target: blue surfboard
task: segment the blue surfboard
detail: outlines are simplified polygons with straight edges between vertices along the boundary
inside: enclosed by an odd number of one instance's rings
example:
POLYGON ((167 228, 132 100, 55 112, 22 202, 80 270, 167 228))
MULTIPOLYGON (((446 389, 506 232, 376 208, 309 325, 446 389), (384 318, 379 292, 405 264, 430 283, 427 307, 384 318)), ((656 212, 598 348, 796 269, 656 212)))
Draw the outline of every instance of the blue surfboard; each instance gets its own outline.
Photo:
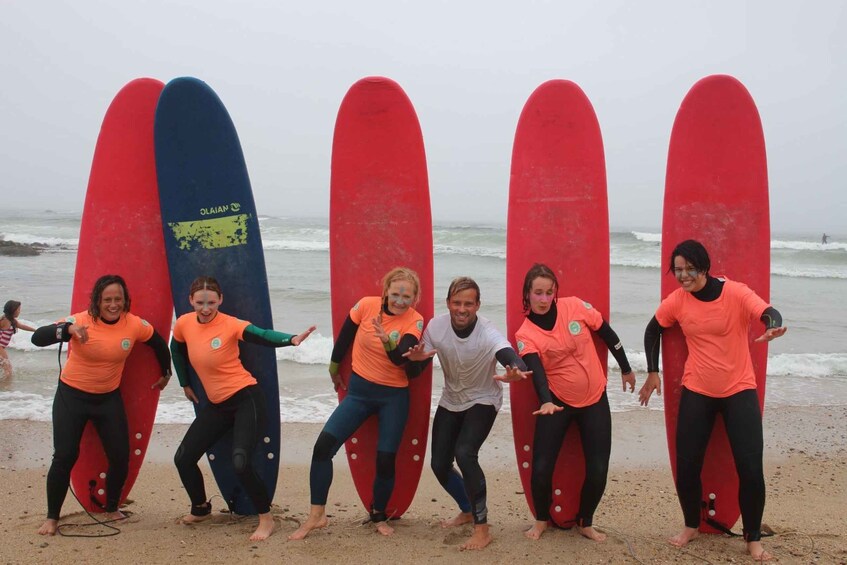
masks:
MULTIPOLYGON (((213 276, 220 282, 224 295, 221 311, 264 328, 273 328, 266 270, 258 220, 246 166, 236 130, 222 102, 207 84, 197 79, 185 77, 171 80, 162 91, 156 111, 154 133, 156 162, 165 244, 169 267, 172 293, 177 316, 193 310, 188 301, 190 283, 199 275, 213 276)), ((266 396, 268 424, 255 452, 253 462, 272 500, 277 483, 280 447, 280 420, 277 366, 274 349, 241 342, 240 347, 242 364, 257 379, 266 396)), ((223 497, 232 512, 244 515, 257 513, 234 473, 231 454, 232 436, 230 431, 206 454, 223 497)), ((200 399, 198 410, 209 401, 196 374, 190 371, 191 386, 200 399)))

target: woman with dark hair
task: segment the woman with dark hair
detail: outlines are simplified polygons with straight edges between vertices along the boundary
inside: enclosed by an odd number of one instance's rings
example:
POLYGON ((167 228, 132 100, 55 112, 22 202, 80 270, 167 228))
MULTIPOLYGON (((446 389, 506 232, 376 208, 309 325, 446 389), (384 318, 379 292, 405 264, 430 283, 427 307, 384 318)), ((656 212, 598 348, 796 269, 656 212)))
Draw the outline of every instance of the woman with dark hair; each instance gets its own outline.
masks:
POLYGON ((117 275, 104 275, 94 283, 88 310, 67 317, 57 323, 37 328, 32 337, 32 343, 41 347, 61 342, 74 341, 67 362, 61 372, 53 405, 54 456, 47 477, 47 492, 48 512, 46 520, 39 530, 39 534, 52 535, 56 533, 61 508, 68 490, 71 471, 79 455, 79 446, 85 426, 89 420, 93 423, 101 440, 109 464, 106 480, 106 502, 105 511, 107 520, 117 520, 125 517, 117 508, 128 471, 129 459, 129 443, 127 418, 119 389, 125 362, 136 342, 143 342, 154 350, 161 369, 161 376, 153 386, 163 390, 170 376, 170 358, 166 343, 148 322, 130 312, 130 296, 124 279, 117 275))
POLYGON ((758 561, 772 558, 761 545, 761 522, 765 499, 765 484, 762 465, 763 451, 762 417, 756 390, 757 386, 748 344, 749 329, 753 320, 761 320, 767 329, 755 342, 768 342, 786 333, 780 314, 745 285, 725 278, 711 276, 709 255, 704 246, 695 240, 686 240, 676 246, 669 259, 669 271, 673 273, 681 286, 664 299, 646 328, 644 341, 649 375, 639 393, 641 404, 646 406, 653 391, 662 394, 658 369, 660 337, 663 329, 679 324, 685 336, 689 354, 684 367, 676 437, 677 492, 684 516, 685 528, 669 542, 681 548, 698 535, 702 489, 700 478, 707 446, 717 414, 722 414, 739 478, 739 500, 748 552, 758 561))
POLYGON ((265 396, 255 377, 244 368, 239 357, 239 340, 270 347, 297 346, 315 330, 314 326, 296 336, 262 328, 219 311, 224 296, 216 278, 205 276, 193 280, 188 298, 195 311, 180 316, 175 323, 171 348, 175 369, 186 398, 197 404, 198 399, 188 380, 187 367, 189 362, 200 379, 209 401, 198 413, 177 450, 174 461, 191 502, 190 512, 179 521, 184 524, 200 523, 211 515, 211 503, 207 498, 202 474, 197 464, 202 455, 227 433, 232 432, 232 459, 234 471, 259 514, 259 525, 249 539, 255 541, 264 540, 273 533, 274 524, 270 509, 270 496, 252 464, 253 454, 267 423, 265 396))
POLYGON ((593 515, 605 491, 611 447, 611 414, 606 392, 607 379, 593 342, 592 331, 605 342, 621 369, 623 389, 634 390, 635 378, 618 337, 599 312, 588 303, 576 297, 557 297, 559 286, 555 273, 545 264, 535 264, 526 274, 523 289, 523 306, 527 316, 515 336, 519 353, 532 374, 534 386, 541 405, 533 414, 537 416, 533 445, 532 492, 536 522, 525 534, 529 538, 538 540, 549 525, 552 496, 552 479, 557 459, 569 427, 573 422, 578 426, 585 460, 585 479, 582 486, 578 513, 573 520, 580 534, 589 539, 602 542, 607 536, 593 528, 593 515))
POLYGON ((35 329, 16 320, 20 316, 21 306, 21 302, 13 300, 8 300, 4 306, 2 315, 0 315, 0 372, 0 378, 10 378, 12 375, 12 366, 6 350, 13 335, 20 329, 33 332, 35 329))

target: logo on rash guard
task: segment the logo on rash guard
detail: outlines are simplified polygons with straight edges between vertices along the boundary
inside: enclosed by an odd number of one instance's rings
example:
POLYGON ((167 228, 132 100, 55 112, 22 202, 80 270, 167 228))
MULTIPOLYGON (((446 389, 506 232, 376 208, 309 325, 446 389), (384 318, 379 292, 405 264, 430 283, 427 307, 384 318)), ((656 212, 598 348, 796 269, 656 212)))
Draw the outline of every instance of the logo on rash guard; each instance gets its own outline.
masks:
POLYGON ((580 334, 581 330, 580 324, 579 323, 575 321, 571 321, 568 326, 569 331, 572 335, 576 335, 580 334))
POLYGON ((141 319, 141 322, 143 326, 147 326, 151 325, 144 319, 141 319))
POLYGON ((215 350, 221 347, 222 343, 220 338, 218 337, 217 337, 211 340, 211 348, 215 350))
POLYGON ((131 343, 130 339, 126 338, 124 338, 121 342, 121 346, 123 350, 127 351, 131 348, 131 343))
POLYGON ((395 330, 396 331, 392 331, 389 335, 390 339, 396 343, 398 342, 400 335, 399 331, 395 330))
POLYGON ((422 331, 423 329, 423 322, 424 321, 421 320, 417 321, 416 326, 419 331, 422 331))
POLYGON ((76 318, 73 316, 67 316, 65 319, 65 321, 69 323, 74 324, 76 323, 76 318))
POLYGON ((525 345, 523 341, 518 341, 517 343, 518 351, 521 352, 525 347, 525 345))
POLYGON ((583 304, 586 309, 592 309, 592 305, 588 302, 587 301, 583 301, 583 304))
POLYGON ((358 302, 354 305, 353 310, 358 310, 360 305, 358 302))

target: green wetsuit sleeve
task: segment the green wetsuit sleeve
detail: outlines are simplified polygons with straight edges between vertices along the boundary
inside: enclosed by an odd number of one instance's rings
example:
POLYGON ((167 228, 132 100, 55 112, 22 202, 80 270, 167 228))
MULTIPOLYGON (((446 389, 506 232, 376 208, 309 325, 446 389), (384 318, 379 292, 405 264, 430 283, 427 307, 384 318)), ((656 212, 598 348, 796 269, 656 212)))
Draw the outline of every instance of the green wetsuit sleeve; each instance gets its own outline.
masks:
POLYGON ((184 387, 189 386, 188 373, 188 357, 187 346, 184 342, 180 342, 173 338, 172 337, 170 344, 171 357, 173 364, 180 386, 184 387))
POLYGON ((245 328, 243 335, 243 340, 247 342, 270 347, 283 347, 293 345, 291 339, 297 334, 288 334, 268 329, 263 329, 251 324, 245 328))

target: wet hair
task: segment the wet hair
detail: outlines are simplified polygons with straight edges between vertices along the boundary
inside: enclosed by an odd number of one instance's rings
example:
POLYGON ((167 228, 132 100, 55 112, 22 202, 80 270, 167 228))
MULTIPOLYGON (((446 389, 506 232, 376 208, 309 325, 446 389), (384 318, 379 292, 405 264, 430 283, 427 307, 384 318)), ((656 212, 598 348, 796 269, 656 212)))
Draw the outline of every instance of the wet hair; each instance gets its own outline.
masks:
POLYGON ((413 284, 414 290, 413 305, 418 303, 420 296, 420 283, 418 275, 414 270, 404 267, 396 267, 392 269, 383 277, 382 282, 383 289, 382 294, 383 299, 387 298, 389 286, 394 282, 404 280, 413 284))
POLYGON ((8 300, 5 304, 3 308, 3 317, 7 319, 10 323, 13 330, 13 334, 17 332, 17 321, 15 317, 15 313, 21 305, 21 302, 13 300, 8 300))
POLYGON ((524 278, 522 305, 524 314, 529 313, 531 308, 529 298, 533 281, 537 278, 546 278, 552 281, 554 286, 554 304, 559 287, 557 276, 552 269, 546 265, 541 263, 535 263, 529 270, 524 278))
POLYGON ((469 277, 460 276, 454 279, 450 284, 447 295, 447 299, 448 301, 455 295, 466 290, 472 289, 476 291, 476 302, 479 303, 481 296, 480 290, 478 285, 474 280, 469 277))
POLYGON ((102 275, 94 284, 90 297, 90 302, 88 312, 94 321, 100 319, 100 303, 104 290, 109 286, 113 284, 117 284, 122 288, 124 296, 124 303, 123 312, 129 312, 131 303, 129 292, 125 280, 119 275, 110 275, 102 275))
POLYGON ((208 276, 200 276, 193 281, 190 287, 189 297, 193 297, 194 293, 201 290, 208 290, 216 293, 220 298, 222 294, 220 285, 214 277, 208 276))
POLYGON ((676 245, 676 246, 670 254, 668 272, 673 274, 674 268, 674 259, 679 255, 688 262, 699 272, 708 273, 710 269, 710 259, 706 248, 699 242, 695 240, 686 240, 676 245))

